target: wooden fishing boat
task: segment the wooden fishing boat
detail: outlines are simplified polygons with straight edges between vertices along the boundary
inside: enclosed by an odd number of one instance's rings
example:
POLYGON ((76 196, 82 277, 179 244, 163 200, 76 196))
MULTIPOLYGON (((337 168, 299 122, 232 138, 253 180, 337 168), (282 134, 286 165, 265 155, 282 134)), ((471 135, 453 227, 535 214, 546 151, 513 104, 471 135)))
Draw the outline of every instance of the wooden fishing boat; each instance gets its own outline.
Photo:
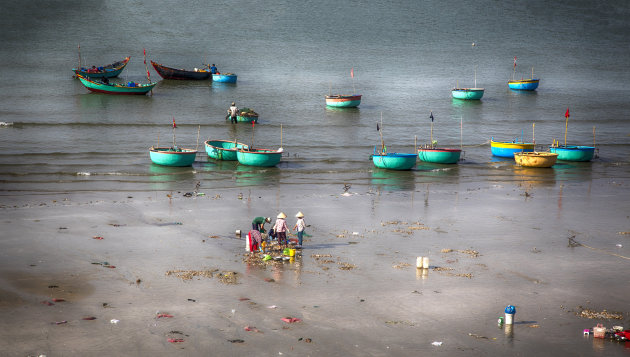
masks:
POLYGON ((108 77, 106 78, 117 77, 121 73, 128 63, 130 59, 129 56, 124 59, 105 66, 92 66, 92 68, 73 68, 72 70, 77 76, 81 76, 89 78, 101 78, 108 77))
POLYGON ((514 158, 517 164, 521 166, 529 167, 548 168, 552 166, 556 163, 559 154, 548 152, 537 152, 522 152, 514 153, 514 158))
POLYGON ((220 140, 206 140, 205 143, 206 151, 208 156, 216 160, 231 161, 237 161, 237 149, 242 148, 248 148, 248 145, 238 142, 234 141, 220 140))
POLYGON ((214 82, 223 83, 236 83, 237 79, 237 75, 232 73, 224 73, 222 74, 212 74, 212 79, 214 82))
POLYGON ((237 116, 237 122, 246 122, 251 123, 252 121, 256 123, 257 123, 259 115, 253 110, 249 108, 244 108, 239 111, 239 112, 237 116))
POLYGON ((535 144, 533 143, 520 142, 515 140, 511 142, 505 141, 495 141, 491 138, 491 151, 492 155, 499 157, 514 158, 514 154, 517 152, 533 152, 534 150, 535 144))
POLYGON ((467 100, 478 100, 482 98, 484 94, 485 88, 452 88, 452 97, 456 99, 467 100))
POLYGON ((531 91, 536 90, 539 84, 539 79, 523 79, 519 80, 509 80, 508 83, 509 88, 513 90, 518 90, 531 91))
POLYGON ((373 162, 376 167, 384 169, 397 170, 410 170, 415 166, 417 158, 415 154, 411 153, 379 153, 375 146, 372 158, 373 162))
POLYGON ((427 148, 418 148, 418 156, 419 160, 426 162, 446 164, 453 164, 458 162, 460 158, 462 150, 453 148, 427 148))
POLYGON ((195 159, 198 150, 180 148, 176 147, 150 147, 150 157, 153 163, 164 166, 191 166, 195 159))
POLYGON ((562 146, 549 146, 550 152, 558 154, 558 160, 567 161, 575 161, 582 162, 591 161, 594 155, 595 147, 589 146, 560 145, 562 146))
POLYGON ((152 65, 156 71, 161 77, 165 79, 184 80, 203 80, 210 79, 211 75, 210 71, 203 69, 196 69, 192 70, 178 69, 170 67, 165 66, 157 63, 153 61, 150 61, 152 65))
POLYGON ((153 89, 157 82, 146 84, 141 84, 133 82, 129 82, 126 84, 110 84, 92 80, 79 75, 77 75, 83 85, 90 91, 101 93, 123 95, 144 95, 153 89))
POLYGON ((338 94, 336 95, 326 95, 325 98, 327 106, 336 107, 348 108, 360 106, 362 95, 342 95, 338 94))
POLYGON ((245 165, 249 166, 270 167, 277 165, 280 161, 282 156, 282 151, 280 150, 265 149, 259 148, 251 148, 241 148, 237 150, 237 159, 239 163, 245 165))

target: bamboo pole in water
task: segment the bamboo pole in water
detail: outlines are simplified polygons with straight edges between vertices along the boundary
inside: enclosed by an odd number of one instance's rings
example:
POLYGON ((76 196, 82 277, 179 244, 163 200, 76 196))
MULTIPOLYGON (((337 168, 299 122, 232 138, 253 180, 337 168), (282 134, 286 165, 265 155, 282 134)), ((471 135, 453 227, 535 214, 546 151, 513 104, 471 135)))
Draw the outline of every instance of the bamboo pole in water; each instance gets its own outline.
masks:
POLYGON ((198 127, 198 131, 197 138, 196 149, 194 150, 198 151, 199 138, 200 134, 200 125, 198 127))
POLYGON ((566 148, 567 142, 567 138, 568 124, 568 120, 569 116, 566 116, 565 127, 564 145, 566 148))
POLYGON ((381 120, 379 132, 381 140, 381 154, 383 154, 384 148, 384 142, 382 132, 382 111, 381 113, 381 120))
POLYGON ((283 146, 283 130, 282 123, 280 124, 281 138, 281 143, 280 148, 284 147, 283 146))
POLYGON ((463 116, 460 116, 460 150, 463 150, 463 116))
POLYGON ((78 53, 79 65, 77 69, 80 71, 81 69, 81 57, 80 46, 80 42, 78 45, 78 53))
POLYGON ((596 128, 597 127, 593 126, 593 147, 595 147, 595 134, 596 128))
POLYGON ((535 151, 535 123, 532 123, 533 139, 534 149, 535 151))

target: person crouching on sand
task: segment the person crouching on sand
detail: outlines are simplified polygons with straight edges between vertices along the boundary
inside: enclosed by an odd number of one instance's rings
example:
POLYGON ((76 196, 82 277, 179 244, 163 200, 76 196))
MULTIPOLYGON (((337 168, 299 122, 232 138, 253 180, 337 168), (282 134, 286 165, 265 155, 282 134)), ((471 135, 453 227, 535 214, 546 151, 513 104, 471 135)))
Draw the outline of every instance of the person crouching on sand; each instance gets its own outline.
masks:
POLYGON ((286 247, 287 245, 286 235, 286 231, 289 229, 285 220, 287 216, 282 211, 278 216, 273 228, 277 236, 278 242, 279 245, 286 247))
POLYGON ((302 247, 303 237, 305 226, 304 215, 301 211, 296 214, 297 219, 296 223, 292 229, 297 231, 298 243, 298 247, 300 248, 302 247))

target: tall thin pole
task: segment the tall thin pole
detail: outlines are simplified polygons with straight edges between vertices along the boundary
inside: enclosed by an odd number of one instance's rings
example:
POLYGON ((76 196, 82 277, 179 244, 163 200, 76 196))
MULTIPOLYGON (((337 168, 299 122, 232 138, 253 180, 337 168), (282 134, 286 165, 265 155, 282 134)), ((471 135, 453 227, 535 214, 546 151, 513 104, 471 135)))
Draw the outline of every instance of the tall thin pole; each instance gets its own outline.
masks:
POLYGON ((463 116, 460 116, 460 150, 463 150, 463 116))
POLYGON ((283 130, 282 123, 280 124, 281 138, 281 143, 280 148, 284 147, 283 146, 283 130))
POLYGON ((414 135, 414 153, 417 153, 417 135, 414 135))
POLYGON ((533 137, 533 142, 535 148, 535 123, 532 123, 533 137))
POLYGON ((430 132, 430 147, 433 148, 433 120, 431 121, 430 132))
POLYGON ((78 53, 79 65, 77 69, 80 71, 81 69, 81 57, 80 46, 80 42, 78 45, 78 53))
POLYGON ((593 147, 595 147, 595 134, 596 128, 597 127, 593 126, 593 147))
POLYGON ((195 149, 197 152, 198 148, 200 133, 200 125, 198 127, 198 131, 197 138, 196 149, 195 149))
POLYGON ((381 120, 379 132, 381 140, 381 153, 383 153, 384 147, 384 143, 382 131, 382 111, 381 113, 381 120))
POLYGON ((567 145, 567 130, 569 130, 569 116, 567 115, 566 117, 567 119, 564 124, 564 147, 568 146, 567 145))

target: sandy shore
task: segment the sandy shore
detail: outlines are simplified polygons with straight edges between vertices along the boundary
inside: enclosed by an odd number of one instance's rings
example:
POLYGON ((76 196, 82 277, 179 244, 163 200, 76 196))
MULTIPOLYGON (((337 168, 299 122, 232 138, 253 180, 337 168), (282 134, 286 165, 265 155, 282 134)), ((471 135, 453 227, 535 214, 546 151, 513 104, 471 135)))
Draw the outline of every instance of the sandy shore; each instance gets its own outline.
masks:
POLYGON ((345 197, 340 187, 324 186, 269 189, 206 191, 204 196, 184 197, 182 192, 155 192, 4 195, 0 239, 0 318, 2 355, 139 355, 373 356, 442 355, 627 355, 630 345, 584 337, 581 330, 603 323, 607 328, 617 324, 630 329, 630 233, 627 184, 602 179, 589 182, 560 182, 549 184, 480 183, 419 185, 414 192, 378 192, 354 186, 345 197), (303 211, 310 226, 302 255, 290 262, 248 263, 244 240, 235 236, 235 230, 248 231, 253 216, 274 216, 284 210, 292 227, 296 211, 303 211), (507 304, 516 305, 515 326, 499 328, 496 321, 507 304), (620 317, 592 319, 581 316, 583 308, 620 317), (188 280, 171 273, 177 270, 207 272, 188 280), (416 269, 416 257, 430 257, 430 269, 416 269), (301 320, 290 323, 281 320, 287 316, 301 320))

